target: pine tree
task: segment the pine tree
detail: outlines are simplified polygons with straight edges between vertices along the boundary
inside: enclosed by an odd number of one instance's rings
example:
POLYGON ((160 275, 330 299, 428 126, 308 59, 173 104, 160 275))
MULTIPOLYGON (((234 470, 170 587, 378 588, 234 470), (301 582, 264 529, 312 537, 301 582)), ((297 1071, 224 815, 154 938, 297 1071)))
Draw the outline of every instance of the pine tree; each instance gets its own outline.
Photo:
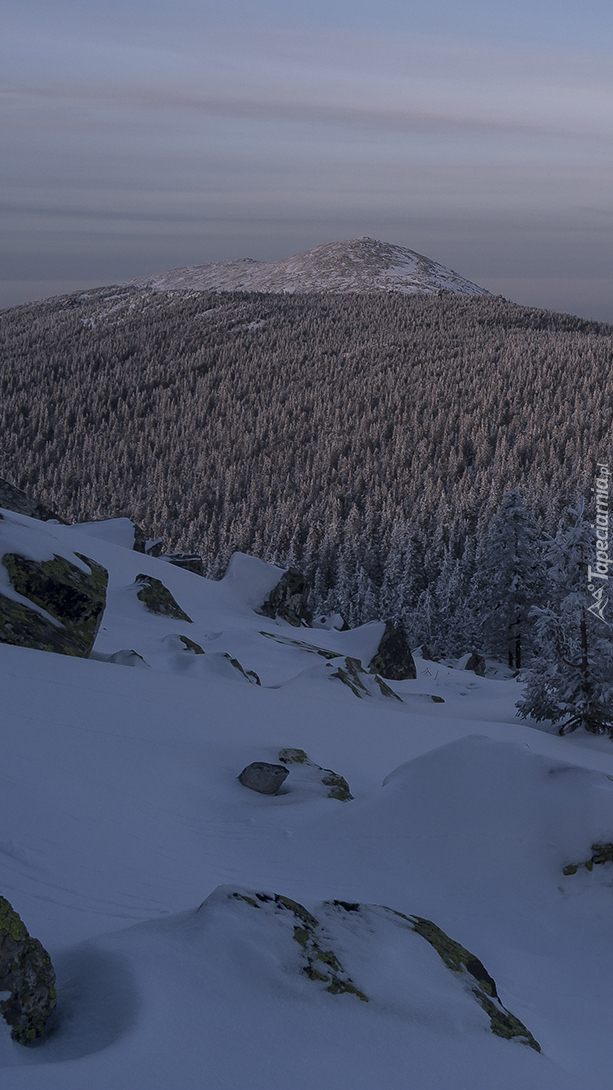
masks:
POLYGON ((560 723, 559 734, 566 734, 580 726, 591 732, 613 736, 613 632, 609 624, 591 608, 594 604, 588 581, 588 569, 597 549, 594 528, 584 517, 583 504, 569 511, 570 525, 561 527, 547 552, 551 585, 551 600, 547 607, 534 609, 539 647, 538 657, 528 674, 524 696, 517 705, 521 717, 560 723))

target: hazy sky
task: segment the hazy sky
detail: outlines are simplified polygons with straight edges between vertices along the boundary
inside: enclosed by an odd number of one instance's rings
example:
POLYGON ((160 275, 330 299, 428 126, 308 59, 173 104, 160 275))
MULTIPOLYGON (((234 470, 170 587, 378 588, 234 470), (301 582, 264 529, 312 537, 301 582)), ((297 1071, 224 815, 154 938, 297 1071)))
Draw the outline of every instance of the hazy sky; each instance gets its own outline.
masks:
POLYGON ((515 300, 613 321, 613 6, 610 0, 305 0, 295 4, 271 0, 109 0, 3 0, 1 200, 4 238, 0 306, 188 264, 247 256, 271 261, 324 242, 366 235, 410 247, 515 300))

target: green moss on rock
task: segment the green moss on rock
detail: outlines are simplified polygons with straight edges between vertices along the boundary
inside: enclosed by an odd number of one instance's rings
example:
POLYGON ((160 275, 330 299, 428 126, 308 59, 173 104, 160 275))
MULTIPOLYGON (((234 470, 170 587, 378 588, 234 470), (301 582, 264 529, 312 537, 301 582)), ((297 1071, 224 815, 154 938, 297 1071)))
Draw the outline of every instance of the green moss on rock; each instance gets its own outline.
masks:
POLYGON ((288 765, 296 764, 309 767, 313 770, 313 776, 316 777, 317 773, 324 773, 320 778, 322 785, 330 788, 327 797, 342 801, 351 801, 354 797, 350 791, 348 783, 343 777, 331 770, 325 769, 311 761, 304 750, 293 748, 284 748, 279 751, 278 758, 281 763, 288 765))
POLYGON ((0 594, 0 641, 34 649, 50 651, 80 657, 87 657, 91 652, 102 618, 105 606, 108 575, 105 569, 90 558, 76 554, 90 570, 84 571, 63 557, 57 556, 48 561, 34 561, 15 553, 5 553, 2 558, 12 586, 17 593, 45 611, 57 624, 25 604, 0 594))
POLYGON ((252 670, 245 670, 238 659, 231 656, 227 653, 223 656, 227 658, 231 665, 248 681, 252 684, 261 685, 260 679, 256 672, 252 670))
POLYGON ((541 1051, 540 1046, 528 1029, 502 1005, 498 996, 495 982, 478 958, 460 944, 453 940, 432 921, 416 916, 407 917, 400 913, 395 913, 411 923, 412 928, 432 945, 449 969, 455 972, 467 972, 476 984, 471 989, 484 1011, 489 1015, 491 1032, 506 1039, 517 1039, 537 1051, 541 1051))
POLYGON ((198 655, 204 654, 205 653, 201 646, 197 643, 185 635, 179 634, 179 639, 183 644, 187 651, 190 651, 198 655))
POLYGON ((348 801, 353 800, 354 796, 350 792, 348 783, 343 777, 329 770, 325 770, 327 774, 322 777, 322 784, 331 788, 327 797, 336 799, 340 801, 348 801))
POLYGON ((306 764, 311 763, 305 751, 301 749, 291 748, 285 748, 279 751, 278 758, 280 761, 286 764, 306 764))
POLYGON ((595 865, 601 865, 608 862, 613 862, 613 843, 594 843, 591 848, 592 852, 591 858, 576 864, 569 864, 563 868, 563 874, 567 876, 576 874, 579 867, 583 867, 591 872, 595 865))
POLYGON ((171 617, 178 620, 193 623, 190 617, 180 607, 169 590, 164 585, 161 581, 149 575, 141 573, 136 576, 135 582, 141 586, 136 595, 149 611, 158 615, 171 617))
POLYGON ((56 1006, 55 976, 49 956, 38 940, 32 938, 18 915, 6 899, 0 896, 0 992, 6 991, 10 993, 9 998, 0 1002, 0 1012, 11 1029, 11 1038, 22 1045, 32 1045, 46 1035, 49 1019, 56 1006))
POLYGON ((343 665, 338 667, 329 677, 339 680, 350 688, 354 695, 360 698, 371 695, 370 685, 376 685, 383 696, 402 702, 401 698, 394 692, 378 674, 373 675, 364 670, 360 660, 350 657, 345 657, 343 665))

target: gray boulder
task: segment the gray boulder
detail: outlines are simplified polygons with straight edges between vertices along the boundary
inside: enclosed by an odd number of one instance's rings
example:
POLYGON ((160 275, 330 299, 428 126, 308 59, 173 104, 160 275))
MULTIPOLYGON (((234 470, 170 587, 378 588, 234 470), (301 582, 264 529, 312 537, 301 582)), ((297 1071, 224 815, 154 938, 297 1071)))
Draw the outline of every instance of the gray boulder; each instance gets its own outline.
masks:
POLYGON ((261 607, 260 613, 272 619, 277 618, 283 619, 295 627, 310 626, 312 621, 312 614, 307 606, 309 587, 304 575, 295 569, 288 569, 283 575, 261 607))
POLYGON ((5 553, 1 558, 14 590, 47 613, 48 617, 20 602, 0 593, 0 642, 41 650, 45 650, 80 657, 89 657, 102 619, 106 601, 107 572, 100 564, 80 554, 75 554, 90 570, 85 572, 65 558, 56 555, 51 561, 34 561, 16 553, 5 553))
POLYGON ((11 1028, 11 1036, 14 1041, 26 1046, 34 1044, 46 1035, 49 1019, 56 1006, 55 976, 49 956, 38 940, 31 938, 23 922, 6 899, 0 896, 0 992, 9 992, 11 996, 0 1003, 0 1013, 11 1028))
POLYGON ((417 678, 416 668, 404 627, 394 625, 391 621, 387 621, 377 651, 368 666, 369 671, 380 675, 389 680, 398 681, 417 678))
POLYGON ((264 762, 254 762, 244 768, 238 778, 242 785, 257 792, 268 795, 276 794, 289 774, 289 769, 283 765, 264 762))
POLYGON ((467 661, 464 668, 465 670, 469 670, 482 677, 485 675, 486 665, 485 658, 481 655, 474 651, 473 651, 467 661))

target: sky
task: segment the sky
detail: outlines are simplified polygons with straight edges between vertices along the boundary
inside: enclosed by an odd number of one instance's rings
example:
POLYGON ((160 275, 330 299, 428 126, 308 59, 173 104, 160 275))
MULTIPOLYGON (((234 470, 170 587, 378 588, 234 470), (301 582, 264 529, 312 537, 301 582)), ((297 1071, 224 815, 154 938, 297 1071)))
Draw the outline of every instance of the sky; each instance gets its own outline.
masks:
POLYGON ((0 88, 2 107, 0 307, 187 265, 243 257, 272 261, 326 242, 368 236, 414 249, 510 300, 613 321, 613 64, 613 9, 609 0, 403 0, 304 0, 295 5, 268 0, 106 0, 102 6, 72 0, 4 0, 0 88))

